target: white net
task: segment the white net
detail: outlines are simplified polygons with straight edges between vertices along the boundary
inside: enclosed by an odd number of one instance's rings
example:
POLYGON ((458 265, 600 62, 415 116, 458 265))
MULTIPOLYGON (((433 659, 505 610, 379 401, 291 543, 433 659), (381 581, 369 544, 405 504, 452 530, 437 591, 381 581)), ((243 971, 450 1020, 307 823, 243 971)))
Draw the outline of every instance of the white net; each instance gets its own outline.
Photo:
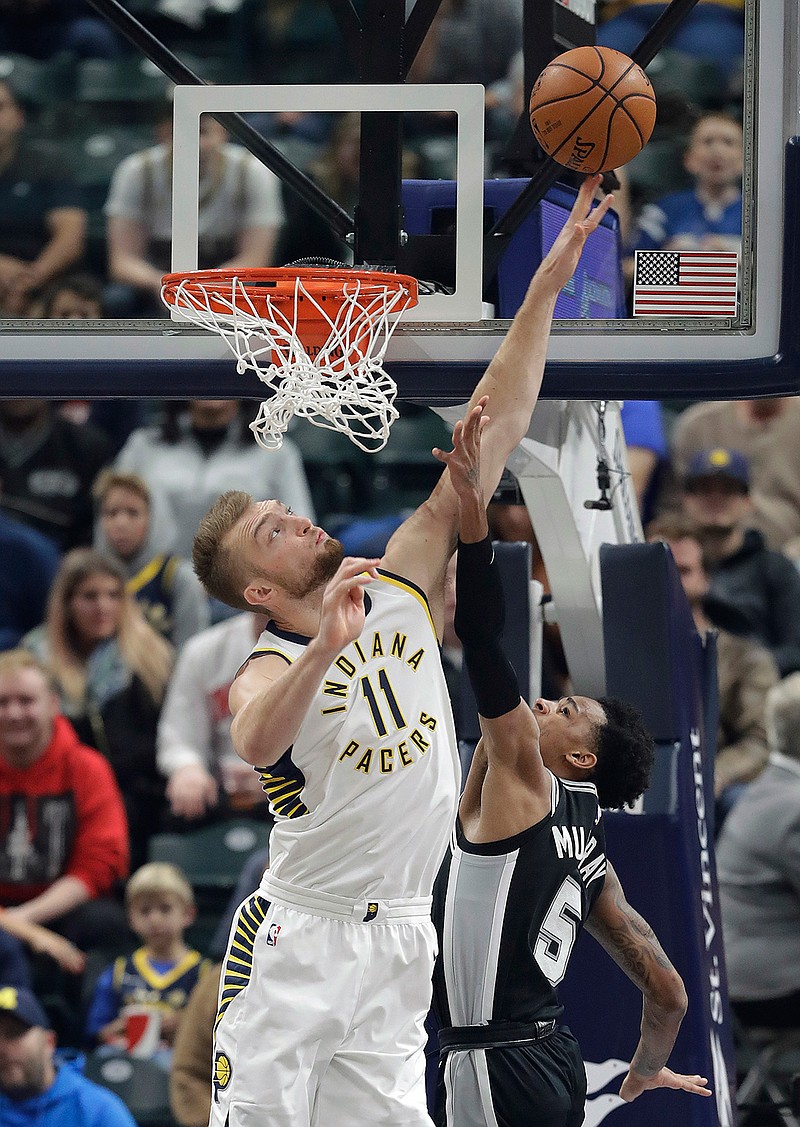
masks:
POLYGON ((374 453, 387 443, 391 425, 399 414, 394 404, 397 386, 382 367, 386 349, 400 315, 416 298, 398 276, 387 286, 355 276, 344 281, 334 303, 337 312, 332 316, 299 277, 295 278, 293 300, 272 300, 267 290, 259 289, 257 308, 245 282, 238 278, 224 275, 217 281, 186 279, 163 291, 164 301, 192 323, 221 335, 236 356, 239 374, 250 368, 274 393, 263 402, 251 428, 259 444, 268 449, 278 448, 294 415, 306 417, 315 425, 345 433, 360 449, 374 453), (300 301, 311 303, 323 331, 330 330, 324 342, 307 350, 298 335, 300 301))

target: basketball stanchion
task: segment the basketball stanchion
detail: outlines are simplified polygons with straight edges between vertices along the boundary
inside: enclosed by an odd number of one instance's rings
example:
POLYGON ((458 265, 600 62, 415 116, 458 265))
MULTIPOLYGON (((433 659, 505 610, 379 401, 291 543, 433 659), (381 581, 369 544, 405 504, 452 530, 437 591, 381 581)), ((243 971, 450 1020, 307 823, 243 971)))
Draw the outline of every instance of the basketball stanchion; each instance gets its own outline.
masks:
POLYGON ((362 450, 373 453, 386 445, 392 423, 400 415, 395 406, 397 386, 382 367, 388 343, 402 313, 418 301, 418 280, 405 275, 342 266, 193 271, 166 275, 162 281, 162 298, 182 318, 221 336, 237 358, 239 374, 250 368, 274 393, 264 401, 251 427, 258 443, 267 449, 278 449, 294 415, 305 417, 315 425, 344 433, 362 450))

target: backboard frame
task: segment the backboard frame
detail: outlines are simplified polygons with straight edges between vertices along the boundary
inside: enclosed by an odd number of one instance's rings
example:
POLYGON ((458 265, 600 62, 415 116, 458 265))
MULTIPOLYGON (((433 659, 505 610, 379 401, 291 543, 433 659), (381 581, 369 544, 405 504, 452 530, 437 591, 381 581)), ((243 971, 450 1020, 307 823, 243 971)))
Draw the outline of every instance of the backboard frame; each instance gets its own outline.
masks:
MULTIPOLYGON (((546 398, 597 398, 599 388, 610 398, 724 398, 797 393, 800 389, 800 332, 795 317, 800 279, 800 90, 798 86, 798 23, 793 0, 756 5, 748 0, 748 18, 753 25, 745 95, 745 122, 753 178, 753 214, 744 216, 755 234, 753 328, 747 331, 700 321, 671 334, 669 322, 621 328, 621 322, 560 322, 554 327, 542 395, 546 398), (774 218, 783 213, 783 228, 774 218)), ((58 325, 45 321, 0 321, 0 385, 5 396, 218 396, 223 388, 231 396, 260 398, 261 386, 253 375, 239 376, 223 342, 205 333, 163 321, 74 322, 58 325)), ((398 328, 386 363, 404 398, 433 403, 463 402, 496 350, 509 324, 505 320, 413 323, 398 328)))

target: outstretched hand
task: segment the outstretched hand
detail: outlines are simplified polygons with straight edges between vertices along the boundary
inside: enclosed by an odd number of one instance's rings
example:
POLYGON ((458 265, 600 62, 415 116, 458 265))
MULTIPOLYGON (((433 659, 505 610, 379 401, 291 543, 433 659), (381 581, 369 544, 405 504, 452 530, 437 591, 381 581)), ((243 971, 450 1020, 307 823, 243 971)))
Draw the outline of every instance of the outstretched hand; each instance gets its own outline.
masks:
POLYGON ((376 570, 380 558, 345 557, 328 585, 323 600, 318 637, 320 644, 336 653, 360 635, 365 623, 364 587, 378 575, 376 570))
POLYGON ((585 178, 568 219, 536 272, 557 293, 569 282, 576 268, 587 238, 597 227, 613 202, 613 195, 607 195, 593 209, 592 204, 596 191, 603 179, 600 174, 585 178))
POLYGON ((453 431, 453 451, 447 452, 435 447, 432 454, 448 468, 451 483, 458 497, 460 507, 459 534, 463 542, 477 542, 486 536, 488 529, 486 509, 481 480, 480 453, 482 433, 490 418, 484 413, 489 398, 484 395, 463 419, 457 422, 453 431))
POLYGON ((678 1074, 665 1067, 651 1077, 644 1077, 630 1070, 623 1081, 620 1090, 620 1097, 627 1102, 631 1102, 645 1091, 660 1088, 667 1088, 686 1091, 695 1094, 707 1097, 712 1095, 707 1078, 697 1075, 688 1075, 678 1074))
POLYGON ((452 438, 453 450, 448 452, 437 447, 432 450, 434 456, 448 467, 452 484, 462 503, 468 500, 477 499, 483 504, 480 476, 480 448, 483 429, 489 421, 489 416, 484 413, 488 402, 488 396, 483 396, 467 414, 463 420, 459 420, 455 425, 452 438))

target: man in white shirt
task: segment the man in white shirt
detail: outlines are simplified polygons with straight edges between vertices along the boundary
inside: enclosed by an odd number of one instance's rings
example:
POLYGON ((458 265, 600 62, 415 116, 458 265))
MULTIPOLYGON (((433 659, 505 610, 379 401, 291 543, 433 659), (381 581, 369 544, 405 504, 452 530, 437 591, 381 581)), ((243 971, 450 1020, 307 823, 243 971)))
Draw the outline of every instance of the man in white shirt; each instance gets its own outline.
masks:
MULTIPOLYGON (((161 278, 171 267, 172 198, 172 107, 159 128, 161 143, 125 158, 114 172, 106 205, 109 274, 115 285, 105 297, 109 313, 120 315, 127 300, 129 313, 166 314, 160 300, 161 278)), ((226 142, 226 132, 210 115, 203 115, 200 126, 199 234, 199 268, 265 267, 272 264, 276 235, 284 219, 279 179, 243 147, 226 142)))

